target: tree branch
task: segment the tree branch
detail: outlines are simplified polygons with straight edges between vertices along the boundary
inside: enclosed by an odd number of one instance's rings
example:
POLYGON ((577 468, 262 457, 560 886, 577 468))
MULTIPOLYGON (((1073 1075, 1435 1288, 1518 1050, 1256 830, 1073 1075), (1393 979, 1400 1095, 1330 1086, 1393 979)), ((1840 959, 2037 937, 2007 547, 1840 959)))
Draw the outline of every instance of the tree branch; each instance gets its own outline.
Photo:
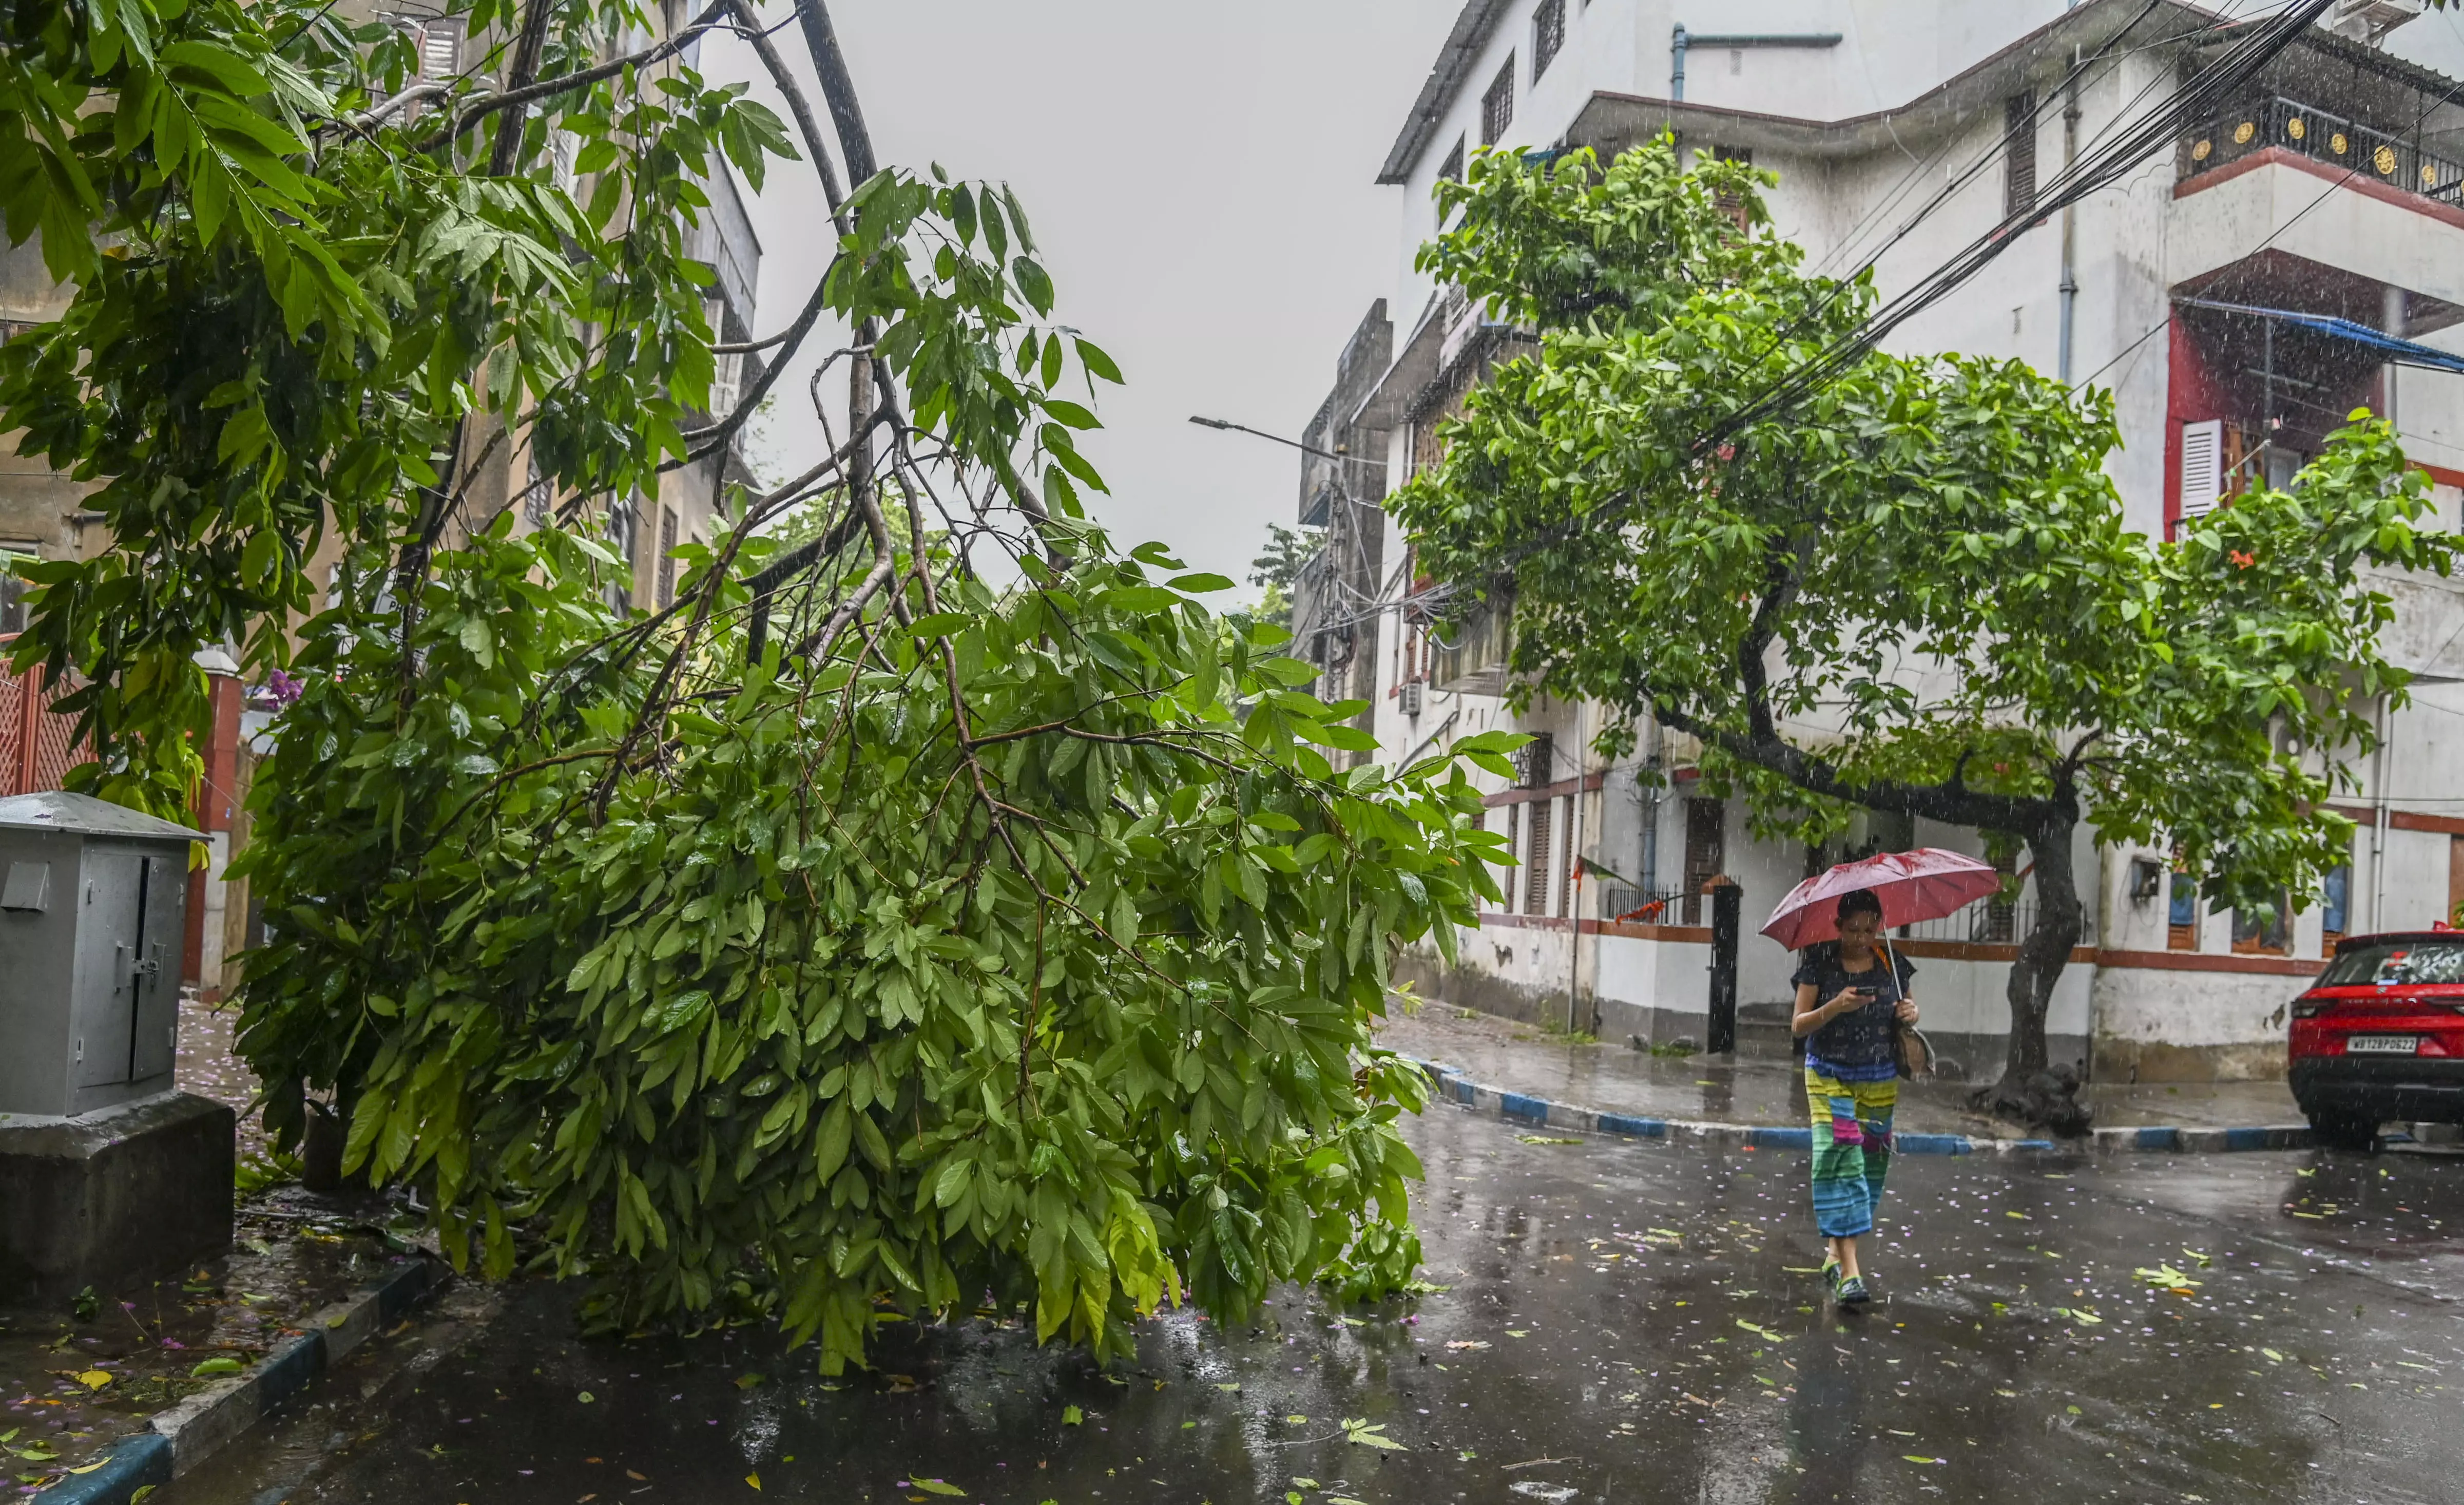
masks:
POLYGON ((1769 704, 1768 678, 1762 657, 1776 634, 1779 619, 1797 595, 1805 565, 1810 562, 1814 542, 1810 535, 1801 535, 1783 548, 1776 542, 1766 550, 1765 588, 1748 629, 1737 646, 1737 665, 1746 698, 1750 735, 1758 741, 1777 741, 1775 723, 1769 704))
POLYGON ((1894 781, 1849 783, 1831 764, 1774 736, 1762 740, 1714 726, 1655 697, 1652 714, 1665 725, 1695 737, 1727 756, 1775 775, 1808 792, 1876 809, 1919 815, 1951 824, 2015 831, 2032 830, 2063 808, 2058 800, 1995 795, 1937 785, 1922 785, 1894 781))
MULTIPOLYGON (((536 80, 549 22, 555 11, 556 0, 528 0, 507 76, 508 88, 517 92, 532 85, 536 80)), ((505 118, 499 124, 490 162, 491 176, 510 176, 517 166, 527 110, 526 102, 517 101, 505 107, 505 118)))
POLYGON ((733 0, 733 9, 750 42, 788 106, 820 182, 832 221, 843 236, 849 232, 842 208, 844 195, 808 100, 770 38, 769 31, 760 25, 749 0, 733 0))
POLYGON ((600 64, 478 99, 458 110, 450 125, 418 144, 417 151, 429 152, 468 132, 486 115, 614 77, 628 69, 651 66, 680 53, 698 35, 716 27, 732 0, 714 0, 692 23, 659 44, 600 64))
POLYGON ((797 0, 799 20, 840 141, 851 188, 869 180, 878 170, 871 144, 849 72, 824 0, 797 0))

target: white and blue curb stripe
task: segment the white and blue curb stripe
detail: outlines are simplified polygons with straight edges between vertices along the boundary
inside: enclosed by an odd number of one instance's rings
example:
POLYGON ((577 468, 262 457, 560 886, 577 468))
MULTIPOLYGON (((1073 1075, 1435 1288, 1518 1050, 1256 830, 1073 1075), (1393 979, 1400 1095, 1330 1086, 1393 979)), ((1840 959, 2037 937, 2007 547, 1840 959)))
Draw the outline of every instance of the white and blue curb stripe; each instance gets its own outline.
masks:
MULTIPOLYGON (((1439 1099, 1473 1108, 1491 1107, 1503 1118, 1530 1124, 1638 1139, 1673 1140, 1760 1148, 1809 1150, 1813 1140, 1810 1127, 1755 1125, 1609 1113, 1479 1083, 1444 1064, 1406 1056, 1402 1058, 1427 1074, 1439 1099)), ((2308 1148, 2313 1143, 2310 1128, 2299 1124, 2220 1128, 2161 1126, 2097 1129, 2092 1135, 2093 1147, 2106 1151, 2224 1152, 2308 1148)), ((1903 1155, 1964 1155, 2053 1151, 2058 1146, 2047 1139, 1998 1139, 1903 1131, 1895 1136, 1896 1150, 1903 1155)))
POLYGON ((310 1386, 326 1370, 433 1291, 442 1281, 440 1267, 425 1257, 414 1257, 373 1285, 308 1317, 302 1332, 277 1344, 246 1372, 217 1382, 152 1418, 146 1428, 114 1445, 98 1459, 32 1496, 31 1505, 127 1505, 141 1490, 162 1486, 197 1466, 267 1414, 310 1386))

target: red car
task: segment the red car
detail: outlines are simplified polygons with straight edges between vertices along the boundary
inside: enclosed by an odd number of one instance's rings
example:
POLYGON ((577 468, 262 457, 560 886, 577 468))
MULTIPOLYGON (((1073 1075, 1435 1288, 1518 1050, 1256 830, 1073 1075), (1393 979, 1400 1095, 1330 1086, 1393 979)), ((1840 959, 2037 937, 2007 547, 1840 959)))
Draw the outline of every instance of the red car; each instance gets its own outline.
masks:
POLYGON ((2397 1120, 2464 1123, 2464 932, 2442 926, 2432 930, 2345 938, 2321 977, 2293 1004, 2288 1060, 2290 1086, 2321 1144, 2369 1149, 2382 1123, 2397 1120))

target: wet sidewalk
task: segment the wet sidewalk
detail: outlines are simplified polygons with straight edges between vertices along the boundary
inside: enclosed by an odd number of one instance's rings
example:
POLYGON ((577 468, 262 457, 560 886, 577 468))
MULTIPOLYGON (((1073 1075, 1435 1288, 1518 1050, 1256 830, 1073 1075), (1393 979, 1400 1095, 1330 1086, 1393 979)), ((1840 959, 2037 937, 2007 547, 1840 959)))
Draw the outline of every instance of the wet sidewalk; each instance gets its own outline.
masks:
MULTIPOLYGON (((1791 1059, 1754 1056, 1657 1056, 1620 1046, 1573 1042, 1526 1024, 1432 1002, 1409 1017, 1398 1013, 1378 1031, 1381 1045, 1420 1060, 1439 1063, 1503 1090, 1624 1115, 1763 1126, 1795 1126, 1807 1120, 1801 1074, 1791 1059)), ((2303 1118, 2283 1081, 2187 1084, 2092 1085, 2082 1090, 2099 1128, 2169 1125, 2187 1129, 2300 1124, 2303 1118)), ((1975 1082, 1903 1082, 1895 1124, 1902 1132, 1992 1137, 2010 1134, 2013 1126, 1965 1107, 1975 1082)))

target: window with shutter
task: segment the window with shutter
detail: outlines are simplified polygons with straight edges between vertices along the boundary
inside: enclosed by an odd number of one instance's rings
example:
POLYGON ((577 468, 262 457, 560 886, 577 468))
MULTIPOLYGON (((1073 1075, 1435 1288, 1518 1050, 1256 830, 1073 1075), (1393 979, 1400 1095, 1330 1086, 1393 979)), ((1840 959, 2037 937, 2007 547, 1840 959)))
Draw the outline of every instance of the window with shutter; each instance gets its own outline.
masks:
POLYGON ((671 556, 677 542, 677 525, 675 514, 671 509, 662 508, 659 540, 659 557, 656 579, 656 598, 659 609, 664 609, 674 605, 675 560, 671 556))
POLYGON ((2222 492, 2221 456, 2224 424, 2219 420, 2184 423, 2181 435, 2180 515, 2186 519, 2200 517, 2213 510, 2222 492))
POLYGON ((1514 60, 1510 55, 1483 98, 1482 114, 1483 140, 1485 144, 1495 144, 1502 139, 1512 119, 1513 113, 1514 60))
POLYGON ((1525 893, 1524 913, 1536 916, 1548 913, 1552 868, 1551 855, 1551 801, 1532 799, 1527 806, 1529 830, 1525 864, 1525 893))
POLYGON ((445 82, 452 80, 458 73, 463 23, 458 19, 433 18, 422 22, 419 44, 420 77, 423 81, 445 82))
MULTIPOLYGON (((1505 831, 1507 852, 1519 859, 1522 855, 1518 844, 1520 836, 1520 803, 1504 806, 1506 816, 1505 831)), ((1509 914, 1517 912, 1516 888, 1510 877, 1500 885, 1504 889, 1503 901, 1505 911, 1509 914)))
POLYGON ((1557 871, 1558 913, 1570 917, 1574 914, 1573 898, 1576 881, 1578 853, 1575 849, 1574 795, 1561 797, 1558 823, 1568 835, 1564 858, 1557 871))
POLYGON ((2032 91, 2013 96, 2006 101, 2006 128, 2005 135, 2006 187, 2005 218, 2024 216, 2034 210, 2036 199, 2036 133, 2035 101, 2032 91))

